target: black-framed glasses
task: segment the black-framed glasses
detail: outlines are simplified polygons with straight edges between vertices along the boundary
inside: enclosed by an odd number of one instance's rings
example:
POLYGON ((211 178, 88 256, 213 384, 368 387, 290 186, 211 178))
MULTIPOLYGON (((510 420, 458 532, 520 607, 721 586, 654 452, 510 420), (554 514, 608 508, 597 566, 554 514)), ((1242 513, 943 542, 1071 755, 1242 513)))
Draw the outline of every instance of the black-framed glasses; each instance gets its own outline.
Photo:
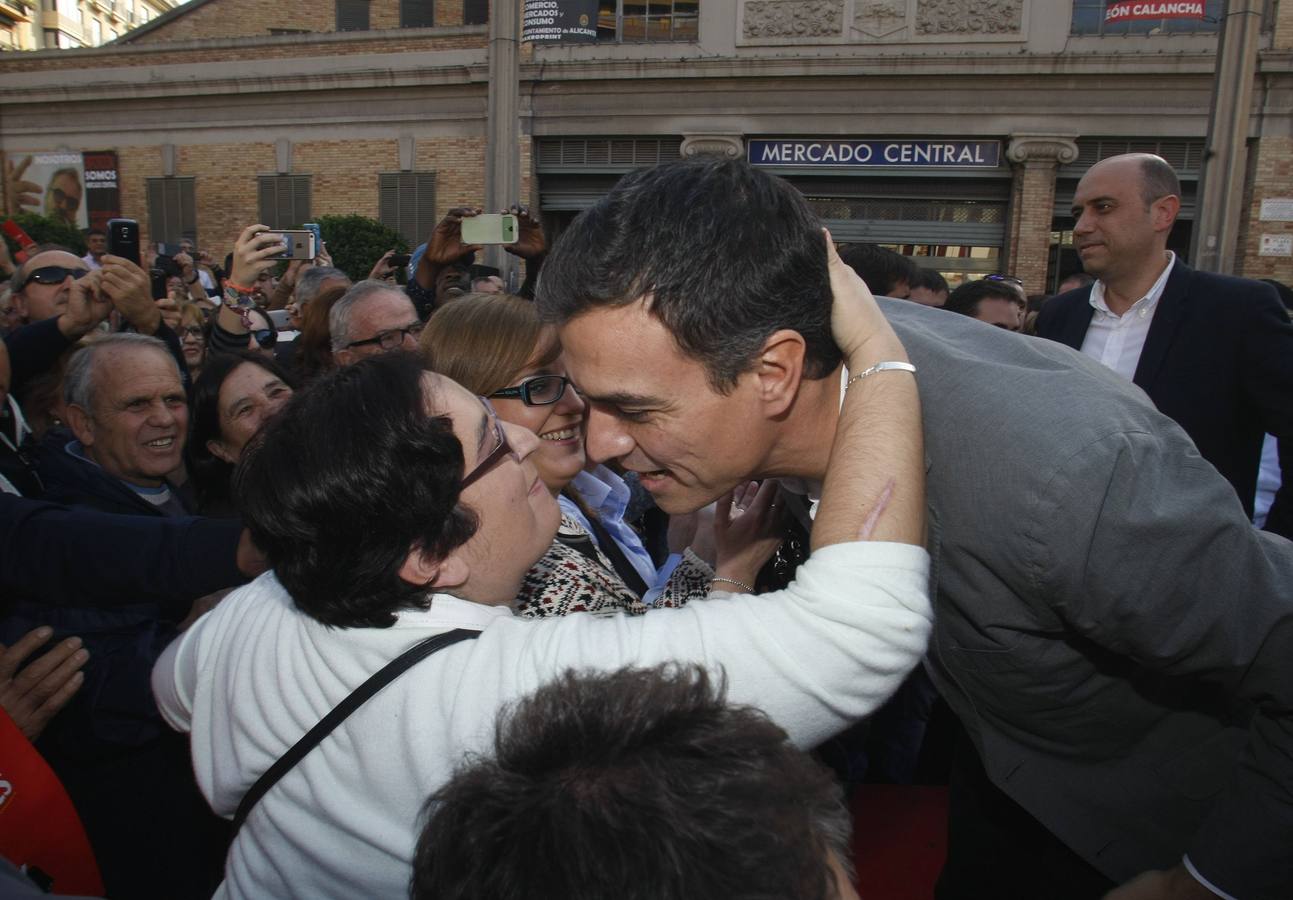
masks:
POLYGON ((90 269, 82 267, 44 266, 28 272, 23 278, 19 290, 33 282, 44 285, 62 284, 69 275, 76 281, 89 274, 90 269))
POLYGON ((372 338, 354 341, 347 344, 346 348, 368 345, 378 345, 383 350, 389 351, 394 350, 402 346, 406 336, 412 336, 415 340, 425 327, 423 322, 419 321, 403 327, 381 331, 372 338))
POLYGON ((191 325, 184 327, 180 330, 180 337, 185 338, 204 339, 205 336, 203 327, 191 325))
POLYGON ((1009 283, 1023 288, 1024 282, 1019 278, 1014 276, 1002 274, 990 274, 984 276, 984 280, 1009 283))
POLYGON ((525 405, 530 406, 550 405, 559 401, 564 395, 566 388, 572 385, 568 377, 559 375, 538 375, 523 380, 518 386, 505 388, 490 394, 490 398, 520 398, 525 405))
POLYGON ((508 441, 506 432, 491 404, 483 397, 478 397, 485 408, 488 421, 491 426, 495 445, 484 457, 480 459, 472 470, 464 475, 460 488, 460 492, 465 490, 472 484, 487 474, 507 456, 511 455, 519 461, 519 457, 508 441))

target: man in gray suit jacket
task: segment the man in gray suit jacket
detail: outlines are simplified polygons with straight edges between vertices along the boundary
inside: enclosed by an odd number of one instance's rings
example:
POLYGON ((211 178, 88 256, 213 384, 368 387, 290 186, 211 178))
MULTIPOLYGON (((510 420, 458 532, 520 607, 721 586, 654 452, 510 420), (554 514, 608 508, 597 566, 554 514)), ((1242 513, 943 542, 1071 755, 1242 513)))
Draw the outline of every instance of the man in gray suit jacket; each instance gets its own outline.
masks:
MULTIPOLYGON (((1197 452, 1187 435, 1126 381, 1067 347, 1023 337, 919 305, 880 301, 916 368, 924 410, 936 622, 927 665, 965 728, 984 782, 953 783, 951 861, 942 896, 1023 897, 1199 897, 1289 898, 1293 886, 1293 544, 1252 529, 1232 488, 1197 452)), ((781 478, 814 498, 829 454, 840 398, 852 378, 906 378, 904 371, 843 372, 829 332, 830 293, 818 222, 796 190, 740 161, 696 158, 632 174, 565 232, 545 267, 538 297, 542 315, 560 325, 569 372, 588 402, 588 455, 635 470, 665 512, 693 511, 751 476, 781 478)))

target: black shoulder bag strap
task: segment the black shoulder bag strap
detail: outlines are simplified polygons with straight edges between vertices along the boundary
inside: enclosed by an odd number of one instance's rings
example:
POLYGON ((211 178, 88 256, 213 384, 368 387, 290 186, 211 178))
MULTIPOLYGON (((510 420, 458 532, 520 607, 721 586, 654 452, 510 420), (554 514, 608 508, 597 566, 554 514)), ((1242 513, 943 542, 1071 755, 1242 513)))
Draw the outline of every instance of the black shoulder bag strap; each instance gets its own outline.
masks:
POLYGON ((238 807, 233 820, 231 838, 237 834, 250 812, 263 795, 310 751, 366 701, 406 670, 435 652, 463 640, 476 638, 480 632, 474 630, 456 629, 421 641, 387 664, 358 687, 314 726, 258 779, 244 796, 238 807))

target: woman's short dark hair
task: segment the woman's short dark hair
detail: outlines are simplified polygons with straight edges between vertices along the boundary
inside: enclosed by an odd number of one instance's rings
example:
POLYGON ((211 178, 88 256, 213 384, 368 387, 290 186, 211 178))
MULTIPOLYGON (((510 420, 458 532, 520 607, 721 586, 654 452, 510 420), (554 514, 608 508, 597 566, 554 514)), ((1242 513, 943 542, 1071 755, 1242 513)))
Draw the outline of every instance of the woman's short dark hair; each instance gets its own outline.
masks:
POLYGON ((234 478, 235 494, 245 523, 299 609, 319 622, 336 627, 389 627, 400 610, 429 607, 428 586, 407 584, 398 574, 410 551, 417 547, 439 559, 469 539, 476 529, 475 516, 458 503, 464 464, 463 450, 447 416, 428 416, 425 410, 421 364, 413 354, 390 352, 326 374, 297 394, 245 448, 234 478))
POLYGON ((757 708, 727 705, 722 681, 716 684, 701 666, 670 665, 648 669, 625 669, 611 673, 569 671, 498 716, 493 757, 467 759, 427 803, 428 820, 416 848, 410 889, 413 900, 528 898, 535 900, 689 900, 695 898, 829 900, 839 895, 828 862, 830 852, 847 868, 849 817, 832 774, 790 742, 785 732, 757 708))
POLYGON ((831 293, 822 225, 801 194, 788 183, 743 161, 703 155, 628 174, 594 206, 582 213, 557 241, 543 268, 536 296, 543 319, 560 324, 597 307, 625 306, 651 294, 651 312, 663 323, 684 353, 704 364, 711 386, 725 394, 754 362, 769 336, 780 328, 798 331, 806 341, 805 377, 822 379, 843 361, 830 329, 831 293))
POLYGON ((234 466, 214 455, 207 447, 208 442, 222 438, 219 405, 219 393, 225 381, 235 369, 246 363, 253 364, 269 372, 293 389, 297 387, 295 378, 277 361, 258 352, 239 350, 214 355, 208 358, 192 388, 190 404, 189 432, 185 452, 187 470, 193 485, 198 508, 204 515, 232 512, 231 482, 234 466))

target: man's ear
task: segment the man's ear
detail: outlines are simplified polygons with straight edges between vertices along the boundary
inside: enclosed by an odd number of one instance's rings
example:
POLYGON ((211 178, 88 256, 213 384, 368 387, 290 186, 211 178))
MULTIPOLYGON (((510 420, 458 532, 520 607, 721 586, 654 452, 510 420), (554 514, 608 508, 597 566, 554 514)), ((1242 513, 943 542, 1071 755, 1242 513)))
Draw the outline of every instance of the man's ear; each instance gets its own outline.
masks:
POLYGON ((67 404, 64 411, 66 423, 70 427, 78 441, 87 448, 92 447, 94 442, 94 431, 92 419, 88 412, 78 405, 74 404, 67 404))
POLYGON ((469 567, 460 547, 441 559, 437 559, 420 546, 414 544, 399 571, 399 577, 406 582, 430 589, 445 590, 460 586, 468 579, 469 567))
POLYGON ((1167 195, 1155 201, 1152 208, 1152 221, 1156 231, 1170 231, 1179 213, 1181 205, 1180 197, 1173 195, 1167 195))
POLYGON ((798 392, 803 376, 806 348, 806 341, 798 331, 783 329, 775 332, 767 338, 756 364, 755 374, 758 381, 759 397, 770 416, 776 416, 785 412, 792 404, 798 392))
POLYGON ((343 349, 339 350, 334 350, 332 354, 337 367, 345 367, 353 362, 353 352, 348 349, 343 349))

